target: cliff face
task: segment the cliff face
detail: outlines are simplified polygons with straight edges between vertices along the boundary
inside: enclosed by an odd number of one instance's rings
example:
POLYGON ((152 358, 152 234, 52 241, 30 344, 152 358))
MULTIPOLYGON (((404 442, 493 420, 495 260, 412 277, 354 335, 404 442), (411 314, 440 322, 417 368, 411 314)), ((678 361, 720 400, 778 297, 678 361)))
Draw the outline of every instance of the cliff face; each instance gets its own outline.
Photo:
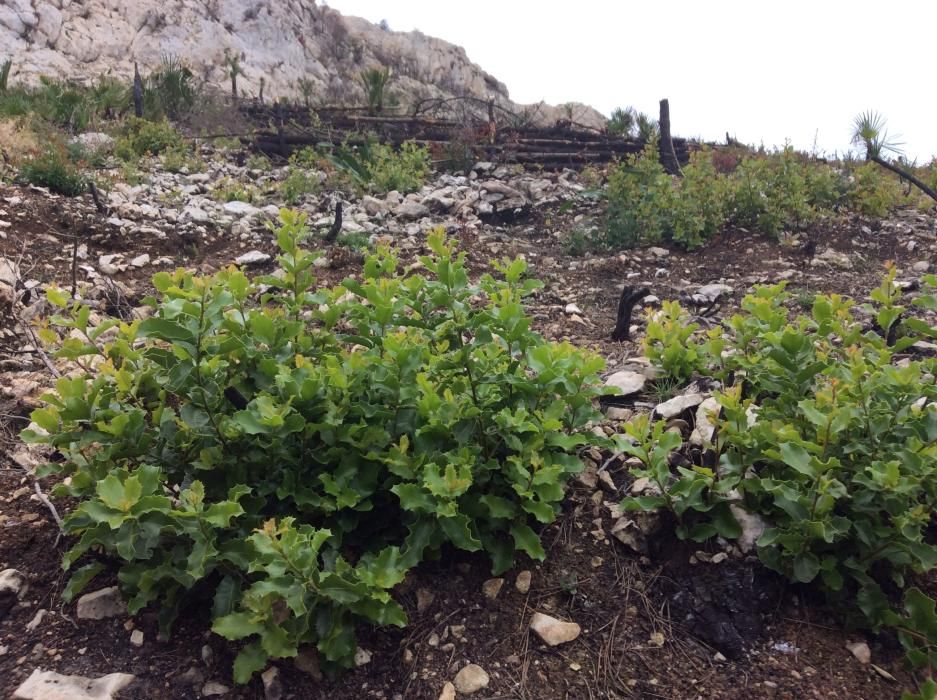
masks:
MULTIPOLYGON (((514 112, 524 108, 511 102, 506 86, 469 60, 463 48, 418 32, 392 32, 359 18, 346 16, 308 0, 0 0, 0 58, 13 57, 13 80, 34 80, 43 75, 88 81, 104 73, 130 79, 135 60, 144 73, 157 68, 163 56, 174 55, 184 60, 201 80, 226 87, 224 52, 239 55, 244 73, 238 80, 239 89, 248 96, 257 96, 264 77, 266 98, 299 96, 299 79, 310 81, 315 102, 361 104, 365 98, 359 77, 363 69, 389 65, 396 75, 391 91, 406 105, 418 99, 467 95, 486 100, 490 98, 514 112)), ((571 112, 575 120, 596 126, 605 120, 594 110, 577 105, 571 112)), ((539 120, 545 122, 568 117, 569 109, 538 106, 539 120)))

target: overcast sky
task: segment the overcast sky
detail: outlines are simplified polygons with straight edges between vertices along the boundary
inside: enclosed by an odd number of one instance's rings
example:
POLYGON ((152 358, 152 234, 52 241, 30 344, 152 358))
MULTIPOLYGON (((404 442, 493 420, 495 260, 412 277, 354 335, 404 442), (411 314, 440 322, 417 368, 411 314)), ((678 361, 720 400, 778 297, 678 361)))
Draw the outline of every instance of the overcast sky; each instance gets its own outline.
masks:
POLYGON ((548 0, 329 0, 330 7, 377 22, 385 18, 394 31, 418 30, 463 46, 472 60, 506 84, 515 102, 584 102, 607 114, 615 107, 630 105, 656 116, 659 98, 669 97, 674 135, 723 141, 727 130, 744 143, 774 146, 789 140, 796 148, 831 153, 847 150, 852 119, 870 108, 886 116, 890 135, 899 137, 908 155, 924 163, 937 153, 937 2, 933 0, 892 0, 882 2, 827 0, 741 1, 717 0, 627 1, 580 0, 562 3, 548 0))

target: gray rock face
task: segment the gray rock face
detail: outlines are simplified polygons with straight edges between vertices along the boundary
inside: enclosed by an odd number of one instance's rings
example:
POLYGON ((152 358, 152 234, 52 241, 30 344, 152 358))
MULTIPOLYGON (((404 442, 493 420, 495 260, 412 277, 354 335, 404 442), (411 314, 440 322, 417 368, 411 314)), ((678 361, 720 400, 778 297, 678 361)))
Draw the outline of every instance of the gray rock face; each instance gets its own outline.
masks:
POLYGON ((131 684, 135 679, 134 675, 122 673, 113 673, 94 679, 81 676, 68 676, 53 672, 37 669, 14 691, 13 698, 20 700, 111 700, 116 693, 131 684))
POLYGON ((235 263, 241 266, 248 266, 261 264, 267 262, 272 259, 270 255, 257 250, 253 250, 239 256, 235 259, 235 263))
MULTIPOLYGON (((224 70, 225 51, 242 57, 239 86, 246 95, 257 97, 263 77, 266 96, 302 98, 297 83, 299 77, 311 81, 314 93, 334 103, 365 103, 360 70, 385 65, 398 69, 394 87, 404 105, 416 98, 444 98, 460 94, 494 102, 518 114, 525 108, 509 100, 507 87, 468 59, 465 49, 417 31, 397 33, 356 17, 346 17, 321 3, 298 0, 281 0, 271 3, 247 3, 242 0, 193 0, 116 2, 112 0, 8 0, 0 5, 0 53, 15 57, 13 79, 36 82, 41 74, 87 82, 107 72, 129 82, 136 61, 144 74, 159 67, 163 55, 175 55, 188 63, 196 75, 219 87, 228 85, 224 70)), ((592 108, 570 103, 573 121, 596 127, 604 126, 605 118, 592 108)), ((529 110, 536 120, 546 125, 568 117, 567 109, 540 104, 529 110)))

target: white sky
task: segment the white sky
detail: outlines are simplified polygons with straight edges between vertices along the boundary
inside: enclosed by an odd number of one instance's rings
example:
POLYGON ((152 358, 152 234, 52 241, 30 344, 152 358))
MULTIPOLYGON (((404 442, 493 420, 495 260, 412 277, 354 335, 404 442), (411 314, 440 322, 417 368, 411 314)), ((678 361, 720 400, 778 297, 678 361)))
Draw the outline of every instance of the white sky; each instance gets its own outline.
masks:
POLYGON ((884 2, 829 0, 746 0, 673 0, 666 2, 514 0, 328 0, 332 8, 376 22, 386 19, 394 31, 418 30, 465 47, 470 59, 506 84, 515 102, 584 102, 607 114, 615 107, 631 105, 656 117, 659 98, 670 98, 673 134, 722 141, 727 130, 742 142, 771 147, 789 141, 799 149, 812 150, 816 138, 818 150, 830 154, 848 149, 852 119, 870 108, 886 116, 889 134, 903 142, 906 153, 924 163, 937 153, 937 2, 933 0, 891 0, 884 2))

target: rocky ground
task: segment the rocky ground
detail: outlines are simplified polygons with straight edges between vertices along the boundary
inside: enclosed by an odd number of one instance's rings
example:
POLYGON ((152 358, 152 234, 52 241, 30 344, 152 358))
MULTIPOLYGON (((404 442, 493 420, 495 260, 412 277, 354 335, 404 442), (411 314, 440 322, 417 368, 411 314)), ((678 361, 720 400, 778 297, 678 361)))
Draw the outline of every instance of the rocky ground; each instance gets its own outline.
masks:
MULTIPOLYGON (((798 698, 893 698, 910 685, 896 640, 849 631, 817 599, 763 571, 750 552, 716 543, 698 550, 617 511, 621 493, 638 488, 623 464, 600 470, 603 455, 587 455, 587 469, 570 488, 562 519, 543 533, 549 557, 542 565, 523 560, 501 579, 490 579, 484 559, 458 553, 419 567, 396 591, 412 620, 407 630, 361 630, 358 668, 337 679, 323 678, 311 654, 284 663, 243 689, 230 683, 231 649, 208 631, 206 610, 187 610, 170 641, 157 639, 155 616, 145 613, 130 619, 107 586, 71 606, 58 598, 66 579, 59 563, 67 544, 58 537, 53 511, 67 511, 68 502, 52 504, 36 491, 29 470, 41 459, 15 440, 40 392, 51 383, 53 362, 38 350, 31 325, 49 312, 41 290, 51 282, 77 293, 104 315, 137 316, 154 272, 182 266, 208 272, 233 263, 258 272, 273 269, 274 241, 267 227, 279 207, 275 184, 286 172, 247 170, 242 154, 204 148, 205 172, 172 174, 153 166, 142 185, 114 184, 101 215, 89 201, 67 200, 36 189, 0 184, 0 634, 0 689, 6 697, 37 670, 101 679, 95 687, 56 697, 409 698, 798 698), (223 202, 214 194, 234 182, 257 188, 254 203, 223 202)), ((648 286, 647 305, 674 298, 697 308, 704 323, 719 322, 753 284, 787 281, 797 303, 808 304, 811 292, 839 292, 862 300, 879 281, 885 260, 895 261, 909 286, 937 262, 937 218, 910 210, 878 223, 836 218, 780 242, 743 230, 729 231, 693 254, 655 247, 613 255, 570 256, 568 239, 595 226, 601 211, 589 188, 594 182, 573 172, 532 173, 481 163, 466 175, 439 174, 417 194, 359 198, 324 191, 301 202, 316 232, 328 230, 337 199, 344 203, 343 232, 354 243, 391 239, 407 261, 424 252, 425 230, 442 225, 460 240, 476 273, 493 258, 522 254, 546 287, 531 299, 530 310, 543 334, 593 348, 605 356, 612 381, 633 383, 637 392, 627 406, 611 409, 601 429, 614 432, 633 411, 654 410, 675 420, 689 434, 704 393, 672 401, 643 387, 646 368, 638 343, 611 341, 622 284, 648 286)), ((321 281, 330 284, 360 271, 360 251, 333 245, 322 259, 321 281)), ((53 698, 37 679, 19 691, 22 698, 53 698)), ((641 338, 642 314, 636 314, 632 337, 641 338)))

